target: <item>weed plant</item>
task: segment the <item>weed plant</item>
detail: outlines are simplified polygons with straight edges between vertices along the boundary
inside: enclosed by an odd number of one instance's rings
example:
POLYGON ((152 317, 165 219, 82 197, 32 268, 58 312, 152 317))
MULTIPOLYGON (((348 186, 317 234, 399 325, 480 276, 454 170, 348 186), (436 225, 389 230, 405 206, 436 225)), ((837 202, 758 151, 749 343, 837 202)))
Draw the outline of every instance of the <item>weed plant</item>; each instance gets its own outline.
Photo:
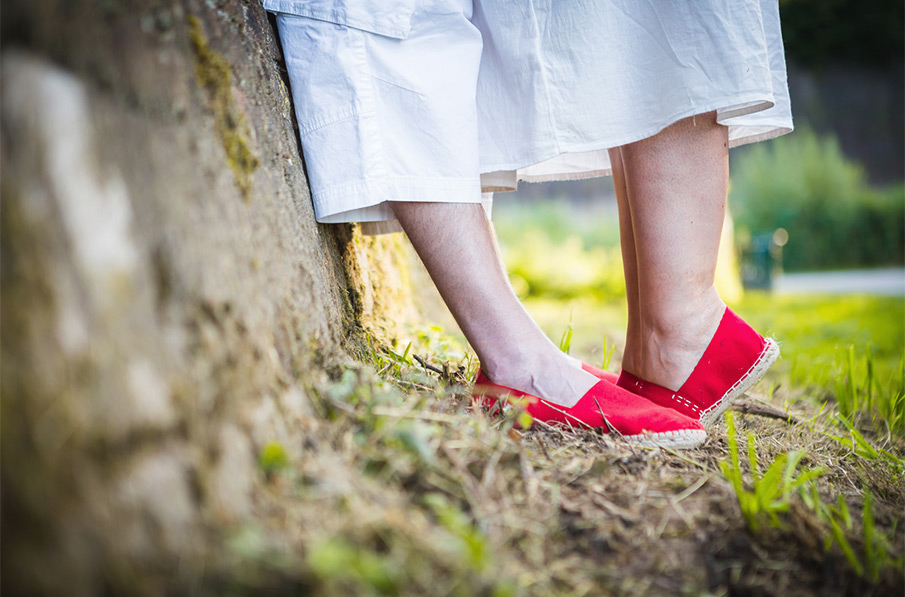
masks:
POLYGON ((762 473, 758 461, 756 443, 753 433, 747 434, 747 453, 748 467, 752 480, 752 489, 748 490, 745 486, 739 453, 738 442, 733 412, 726 412, 727 433, 730 461, 720 461, 720 467, 724 475, 731 483, 748 526, 752 532, 757 532, 762 524, 762 519, 767 518, 771 526, 779 528, 782 524, 778 514, 788 512, 795 490, 825 473, 820 467, 805 470, 798 474, 798 467, 805 455, 805 451, 795 450, 779 455, 762 473))
MULTIPOLYGON (((824 467, 814 467, 799 471, 799 465, 807 453, 801 449, 779 454, 762 473, 757 454, 757 446, 753 433, 747 434, 747 465, 751 480, 749 490, 741 461, 734 415, 730 410, 725 416, 730 459, 720 461, 719 466, 725 478, 730 482, 749 530, 755 534, 762 530, 764 519, 775 529, 786 529, 793 500, 800 499, 826 527, 821 531, 824 537, 824 551, 830 551, 835 544, 858 576, 866 576, 872 582, 877 582, 883 569, 902 567, 902 556, 896 556, 892 544, 895 528, 886 533, 877 531, 873 514, 873 497, 869 489, 862 489, 863 503, 861 521, 861 535, 857 544, 852 538, 854 527, 853 520, 844 496, 840 494, 834 504, 828 504, 821 498, 816 480, 827 472, 824 467), (862 546, 860 556, 857 547, 858 543, 862 546)), ((858 448, 872 460, 887 459, 900 467, 902 461, 886 451, 874 449, 849 423, 849 429, 858 437, 858 448)))
POLYGON ((905 355, 897 368, 883 376, 884 371, 878 371, 869 346, 863 359, 857 359, 854 345, 848 347, 845 374, 838 377, 835 386, 835 397, 841 420, 845 421, 847 427, 853 429, 849 420, 865 420, 876 427, 885 426, 889 432, 901 436, 905 436, 905 355))

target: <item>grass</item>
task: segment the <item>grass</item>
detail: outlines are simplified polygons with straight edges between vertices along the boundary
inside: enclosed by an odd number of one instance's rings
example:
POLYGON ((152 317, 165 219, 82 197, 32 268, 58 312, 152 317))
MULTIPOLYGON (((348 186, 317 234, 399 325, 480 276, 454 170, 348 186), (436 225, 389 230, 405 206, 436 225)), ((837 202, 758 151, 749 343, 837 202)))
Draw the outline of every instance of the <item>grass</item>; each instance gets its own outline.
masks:
POLYGON ((794 490, 825 473, 822 468, 814 468, 797 473, 798 466, 805 455, 805 451, 795 450, 780 454, 762 473, 758 461, 756 443, 753 432, 747 435, 747 446, 748 470, 752 479, 752 490, 748 490, 744 484, 733 412, 726 413, 727 431, 730 459, 719 463, 724 476, 730 481, 735 492, 741 510, 751 531, 757 532, 762 523, 761 519, 767 517, 771 525, 777 528, 781 526, 779 515, 789 511, 794 490))
MULTIPOLYGON (((811 320, 789 318, 759 295, 738 307, 747 318, 765 318, 783 343, 785 365, 754 389, 750 397, 795 415, 799 425, 737 413, 699 449, 681 452, 638 448, 598 433, 566 431, 536 424, 525 432, 514 429, 515 415, 493 420, 469 411, 469 381, 477 365, 464 346, 436 327, 415 329, 393 346, 373 341, 357 362, 335 367, 329 378, 309 389, 318 415, 311 423, 308 448, 295 455, 273 447, 260 456, 268 486, 256 529, 243 528, 229 544, 239 565, 232 568, 238 593, 258 593, 277 577, 311 595, 572 595, 884 593, 893 591, 903 583, 903 439, 866 416, 853 422, 839 413, 830 373, 849 362, 847 350, 793 384, 790 363, 818 357, 819 347, 801 343, 793 322, 808 328, 811 320)), ((619 306, 596 302, 552 305, 528 301, 532 312, 550 308, 550 334, 580 358, 618 368, 619 331, 624 313, 619 306)), ((875 300, 843 298, 834 308, 860 318, 871 342, 874 376, 885 375, 896 339, 875 300)), ((823 313, 825 299, 791 302, 797 313, 823 313)))
POLYGON ((896 468, 900 469, 905 468, 905 462, 901 459, 885 449, 874 447, 864 436, 846 417, 841 414, 837 414, 836 419, 843 428, 844 435, 835 435, 827 432, 827 436, 848 449, 851 452, 864 459, 877 461, 882 460, 886 460, 896 468))
MULTIPOLYGON (((856 575, 876 584, 883 570, 900 570, 905 560, 893 547, 895 526, 887 532, 878 532, 873 515, 873 497, 869 489, 862 490, 861 543, 861 555, 850 538, 854 525, 845 497, 839 494, 835 503, 826 503, 821 496, 815 481, 827 472, 824 467, 814 467, 798 472, 800 462, 807 456, 807 450, 795 450, 779 454, 762 474, 758 461, 756 441, 752 432, 747 435, 747 472, 751 479, 751 490, 747 486, 744 468, 740 457, 733 413, 728 411, 726 418, 730 459, 719 463, 724 476, 731 484, 749 530, 756 535, 761 529, 765 518, 774 529, 788 529, 787 518, 794 501, 798 499, 816 514, 819 521, 823 524, 824 550, 828 552, 836 545, 856 575)), ((850 431, 857 435, 859 444, 872 460, 886 459, 901 466, 901 460, 885 451, 875 449, 846 421, 850 431)))
POLYGON ((854 346, 849 346, 846 375, 838 378, 835 387, 835 397, 840 415, 849 419, 869 418, 874 425, 884 424, 890 432, 899 435, 905 434, 905 367, 905 355, 897 370, 893 369, 884 382, 876 373, 877 368, 869 346, 863 361, 863 367, 857 358, 854 346))
POLYGON ((878 382, 887 383, 896 371, 901 372, 905 334, 905 303, 901 298, 860 296, 775 296, 758 292, 749 292, 735 308, 764 333, 776 336, 782 343, 783 357, 774 370, 778 376, 787 377, 792 385, 809 387, 818 392, 817 399, 835 396, 837 382, 853 371, 859 375, 865 375, 868 355, 878 382))

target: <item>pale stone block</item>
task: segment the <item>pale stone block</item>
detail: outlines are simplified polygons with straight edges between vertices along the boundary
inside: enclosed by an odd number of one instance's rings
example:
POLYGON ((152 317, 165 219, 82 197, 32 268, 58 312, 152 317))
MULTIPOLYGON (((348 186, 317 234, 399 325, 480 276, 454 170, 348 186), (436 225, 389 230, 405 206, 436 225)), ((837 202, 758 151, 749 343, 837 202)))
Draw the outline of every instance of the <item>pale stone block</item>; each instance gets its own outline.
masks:
POLYGON ((235 425, 227 424, 221 430, 219 436, 219 458, 211 480, 211 497, 216 513, 227 521, 234 521, 248 516, 251 511, 251 493, 255 479, 255 460, 252 445, 247 436, 235 425))

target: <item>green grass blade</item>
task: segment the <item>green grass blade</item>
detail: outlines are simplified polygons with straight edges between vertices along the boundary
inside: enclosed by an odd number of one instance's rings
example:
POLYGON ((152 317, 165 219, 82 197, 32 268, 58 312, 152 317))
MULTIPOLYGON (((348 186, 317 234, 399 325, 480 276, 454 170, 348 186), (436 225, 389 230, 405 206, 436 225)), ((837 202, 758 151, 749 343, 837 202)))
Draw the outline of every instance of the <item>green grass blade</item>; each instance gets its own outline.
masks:
POLYGON ((852 566, 859 577, 864 575, 864 569, 854 552, 851 546, 838 523, 835 519, 830 518, 830 524, 832 535, 836 542, 840 547, 844 555, 852 566))
POLYGON ((866 351, 867 351, 866 360, 867 369, 866 382, 867 397, 866 410, 873 415, 874 409, 874 361, 872 355, 870 346, 868 344, 866 351))
POLYGON ((852 416, 853 413, 857 411, 858 405, 855 372, 855 354, 854 345, 848 346, 848 394, 845 400, 840 401, 840 409, 846 417, 852 416))
POLYGON ((738 450, 737 434, 736 431, 733 412, 729 411, 724 415, 727 423, 727 438, 729 449, 731 464, 731 469, 737 473, 740 477, 740 462, 738 450))
POLYGON ((613 354, 616 345, 608 345, 607 337, 604 334, 603 340, 603 344, 602 348, 603 352, 602 361, 602 370, 608 370, 613 354))
POLYGON ((788 502, 783 499, 782 474, 787 458, 787 454, 782 454, 768 468, 761 479, 755 483, 755 492, 758 497, 759 503, 764 510, 770 512, 787 508, 788 502))
POLYGON ((851 529, 852 525, 852 521, 849 509, 843 495, 838 496, 838 509, 845 525, 847 529, 851 529))
POLYGON ((791 481, 787 491, 790 491, 798 487, 803 486, 813 480, 825 474, 826 470, 822 467, 817 467, 803 472, 796 478, 791 481))
POLYGON ((572 316, 572 312, 570 309, 570 315, 568 324, 562 335, 559 346, 560 350, 568 355, 570 352, 572 339, 573 335, 572 316))
POLYGON ((872 505, 872 496, 869 490, 864 490, 864 497, 862 521, 864 542, 865 558, 865 563, 867 567, 867 573, 870 580, 875 582, 879 576, 879 571, 882 564, 881 560, 881 556, 876 549, 877 545, 872 505))
POLYGON ((760 479, 760 474, 757 457, 755 441, 753 433, 749 432, 747 436, 747 452, 750 470, 754 481, 755 490, 760 479))

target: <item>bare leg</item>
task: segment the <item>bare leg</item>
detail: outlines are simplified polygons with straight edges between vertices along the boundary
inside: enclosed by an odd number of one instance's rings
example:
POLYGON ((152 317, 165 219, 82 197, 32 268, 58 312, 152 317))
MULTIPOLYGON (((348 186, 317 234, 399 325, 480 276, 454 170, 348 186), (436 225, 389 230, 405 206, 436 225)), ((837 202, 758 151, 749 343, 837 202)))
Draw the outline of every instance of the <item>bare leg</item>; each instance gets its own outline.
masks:
POLYGON ((626 186, 624 167, 621 148, 617 147, 609 151, 613 172, 613 179, 618 208, 620 233, 620 239, 628 307, 628 324, 626 332, 626 347, 622 360, 622 367, 628 371, 639 371, 642 363, 636 362, 640 356, 638 349, 641 345, 641 319, 637 260, 635 252, 635 241, 626 186))
POLYGON ((482 370, 495 383, 523 391, 566 407, 572 407, 598 380, 579 366, 553 344, 532 320, 513 292, 501 264, 492 232, 480 205, 418 202, 393 202, 394 213, 410 239, 446 303, 481 362, 482 370))
POLYGON ((633 245, 634 251, 626 251, 626 279, 631 288, 633 277, 637 280, 637 295, 628 294, 630 323, 623 368, 644 379, 673 390, 679 389, 694 369, 718 326, 725 307, 713 284, 728 183, 728 129, 716 123, 715 112, 679 121, 655 136, 617 149, 620 159, 614 165, 624 247, 633 245))

